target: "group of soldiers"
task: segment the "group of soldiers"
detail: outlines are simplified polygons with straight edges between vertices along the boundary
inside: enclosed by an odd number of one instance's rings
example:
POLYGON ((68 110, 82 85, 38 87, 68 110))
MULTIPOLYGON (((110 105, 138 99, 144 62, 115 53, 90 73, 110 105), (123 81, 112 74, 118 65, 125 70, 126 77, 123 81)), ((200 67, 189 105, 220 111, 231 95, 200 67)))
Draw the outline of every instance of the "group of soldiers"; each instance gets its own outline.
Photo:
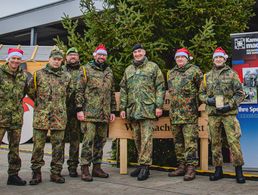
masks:
MULTIPOLYGON (((64 183, 65 179, 61 174, 64 161, 64 153, 65 137, 69 138, 70 143, 68 165, 69 174, 72 178, 78 176, 77 168, 80 162, 81 170, 81 180, 88 182, 93 181, 93 177, 109 178, 109 175, 101 167, 104 146, 106 142, 109 123, 114 121, 116 105, 114 91, 114 78, 112 70, 106 62, 108 54, 104 45, 100 44, 93 53, 93 60, 84 65, 80 64, 78 49, 73 47, 66 51, 66 63, 62 66, 64 55, 60 50, 53 50, 49 57, 49 61, 43 69, 36 71, 30 80, 27 75, 20 67, 22 61, 23 51, 15 48, 10 48, 8 52, 7 63, 0 66, 0 144, 6 131, 7 132, 9 144, 8 162, 9 164, 7 185, 26 185, 26 181, 19 177, 18 173, 21 167, 21 160, 19 156, 19 145, 23 117, 22 100, 26 94, 35 101, 33 124, 33 150, 31 160, 32 178, 29 185, 36 185, 42 182, 41 168, 44 164, 44 147, 46 142, 48 131, 50 131, 50 141, 52 145, 52 155, 50 181, 57 183, 64 183), (80 161, 79 156, 80 133, 83 137, 80 161), (93 165, 91 173, 89 167, 93 165)), ((193 180, 196 174, 195 170, 198 164, 197 146, 198 134, 197 120, 199 115, 198 108, 201 102, 205 103, 209 118, 209 129, 211 140, 213 163, 215 167, 215 173, 210 176, 210 180, 214 181, 223 178, 221 146, 221 126, 224 126, 226 137, 232 153, 232 159, 236 172, 236 179, 238 183, 246 183, 242 171, 243 161, 239 139, 241 135, 240 125, 236 118, 238 104, 242 102, 245 96, 242 86, 236 73, 226 64, 227 54, 222 48, 217 48, 212 57, 213 67, 207 74, 203 75, 199 67, 190 63, 192 56, 186 48, 176 50, 175 58, 176 66, 168 72, 167 77, 169 96, 171 104, 169 114, 173 133, 178 166, 176 170, 169 173, 168 177, 183 176, 185 181, 193 180)), ((165 91, 165 80, 162 72, 157 64, 148 60, 144 47, 140 44, 135 44, 132 49, 133 61, 126 69, 120 84, 120 117, 129 121, 132 125, 135 143, 138 154, 138 166, 130 175, 140 181, 148 179, 150 173, 149 168, 152 163, 153 140, 152 138, 155 121, 162 116, 165 91)))

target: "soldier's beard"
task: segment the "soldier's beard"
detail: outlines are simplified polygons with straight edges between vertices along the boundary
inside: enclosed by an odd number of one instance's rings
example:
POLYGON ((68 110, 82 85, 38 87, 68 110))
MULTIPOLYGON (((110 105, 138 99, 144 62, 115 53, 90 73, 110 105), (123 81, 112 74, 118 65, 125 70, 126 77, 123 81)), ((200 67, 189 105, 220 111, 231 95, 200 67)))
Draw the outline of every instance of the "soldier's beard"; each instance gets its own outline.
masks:
POLYGON ((73 64, 71 61, 67 63, 69 66, 76 66, 80 64, 80 62, 78 61, 73 62, 73 64))
POLYGON ((102 64, 106 61, 102 59, 100 59, 96 61, 98 62, 96 63, 102 64))

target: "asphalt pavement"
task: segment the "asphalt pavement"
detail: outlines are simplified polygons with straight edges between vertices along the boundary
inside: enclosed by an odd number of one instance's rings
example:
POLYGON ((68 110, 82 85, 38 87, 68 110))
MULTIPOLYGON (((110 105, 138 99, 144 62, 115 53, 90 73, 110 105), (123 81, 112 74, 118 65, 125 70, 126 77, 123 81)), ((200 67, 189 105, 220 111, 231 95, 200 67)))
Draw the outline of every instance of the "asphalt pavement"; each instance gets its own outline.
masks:
MULTIPOLYGON (((106 179, 98 178, 94 178, 94 182, 85 182, 80 179, 80 177, 74 178, 69 177, 66 162, 65 162, 62 173, 66 180, 65 184, 57 184, 50 181, 50 177, 51 145, 47 142, 45 149, 45 165, 42 169, 43 182, 36 186, 25 185, 27 186, 14 186, 6 185, 8 164, 7 159, 8 148, 5 144, 0 147, 0 195, 11 195, 15 194, 24 195, 60 195, 82 194, 103 195, 119 194, 128 195, 149 195, 165 194, 186 195, 208 195, 206 194, 227 195, 235 194, 244 195, 258 195, 258 181, 252 181, 248 180, 245 184, 237 184, 233 178, 225 178, 219 181, 211 182, 207 176, 197 175, 195 180, 186 182, 182 177, 171 178, 167 176, 167 172, 163 171, 151 170, 151 174, 149 179, 145 181, 138 181, 128 175, 119 175, 119 169, 115 165, 106 161, 109 157, 111 149, 111 140, 109 140, 106 145, 104 151, 104 161, 102 168, 110 174, 110 177, 106 179)), ((32 144, 24 144, 20 146, 20 154, 22 161, 22 167, 19 175, 28 182, 31 178, 30 159, 31 158, 32 144)), ((67 161, 68 150, 69 144, 66 144, 66 159, 67 161)), ((133 170, 133 168, 129 168, 129 172, 133 170)), ((78 167, 78 171, 80 175, 80 170, 78 167)))

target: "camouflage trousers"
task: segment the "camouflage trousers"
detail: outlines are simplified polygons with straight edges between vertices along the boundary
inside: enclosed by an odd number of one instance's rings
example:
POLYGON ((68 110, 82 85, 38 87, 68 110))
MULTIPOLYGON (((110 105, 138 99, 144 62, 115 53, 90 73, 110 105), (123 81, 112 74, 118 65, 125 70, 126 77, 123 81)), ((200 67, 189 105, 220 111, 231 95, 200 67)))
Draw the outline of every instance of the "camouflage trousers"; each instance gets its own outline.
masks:
POLYGON ((102 163, 103 149, 107 139, 107 133, 108 125, 107 123, 97 122, 82 122, 81 124, 81 128, 83 133, 83 137, 81 153, 81 165, 90 165, 91 163, 96 164, 102 163))
MULTIPOLYGON (((52 147, 52 158, 50 166, 51 166, 51 174, 60 174, 62 170, 62 168, 64 161, 64 131, 62 130, 51 130, 50 135, 50 140, 52 147)), ((33 134, 33 149, 31 161, 31 169, 34 170, 40 169, 41 167, 45 165, 45 161, 43 160, 44 154, 44 149, 47 137, 48 130, 42 130, 34 129, 33 134)))
POLYGON ((197 166, 198 164, 198 146, 197 142, 198 136, 198 125, 196 124, 185 124, 175 125, 173 123, 171 127, 174 135, 175 149, 175 151, 177 159, 178 164, 190 165, 197 166))
POLYGON ((144 119, 146 120, 142 120, 132 121, 131 123, 133 130, 134 134, 134 138, 136 147, 138 154, 138 164, 146 165, 150 165, 152 164, 152 160, 153 142, 153 134, 154 122, 156 121, 149 119, 144 119))
POLYGON ((19 156, 19 146, 21 135, 21 128, 12 129, 5 127, 0 127, 0 145, 1 143, 3 138, 6 132, 7 132, 8 139, 9 143, 8 164, 9 164, 8 173, 10 175, 16 175, 20 171, 21 165, 21 160, 19 156))
POLYGON ((234 166, 239 166, 244 164, 242 154, 240 143, 240 139, 241 133, 240 125, 235 115, 231 115, 227 116, 209 116, 208 121, 209 130, 211 139, 211 146, 213 161, 213 165, 216 166, 222 166, 223 164, 222 149, 221 124, 223 124, 226 136, 227 141, 231 152, 232 158, 232 162, 234 166))
POLYGON ((76 169, 79 163, 79 154, 80 136, 80 122, 74 117, 68 117, 67 125, 65 131, 65 138, 68 138, 70 146, 69 149, 69 159, 67 160, 68 168, 69 169, 76 169))

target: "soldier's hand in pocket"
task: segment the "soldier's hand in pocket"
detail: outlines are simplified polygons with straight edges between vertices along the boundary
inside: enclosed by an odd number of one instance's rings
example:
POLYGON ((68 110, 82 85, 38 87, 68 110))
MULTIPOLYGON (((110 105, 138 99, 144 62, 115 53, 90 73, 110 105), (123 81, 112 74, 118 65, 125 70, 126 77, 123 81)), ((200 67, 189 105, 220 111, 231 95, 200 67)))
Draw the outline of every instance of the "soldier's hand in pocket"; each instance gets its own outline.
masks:
POLYGON ((82 111, 78 112, 77 113, 77 118, 79 121, 83 121, 85 119, 84 112, 82 111))
POLYGON ((229 104, 225 104, 227 105, 224 105, 224 107, 218 108, 216 108, 217 111, 221 113, 225 113, 230 111, 231 109, 230 105, 229 104))

